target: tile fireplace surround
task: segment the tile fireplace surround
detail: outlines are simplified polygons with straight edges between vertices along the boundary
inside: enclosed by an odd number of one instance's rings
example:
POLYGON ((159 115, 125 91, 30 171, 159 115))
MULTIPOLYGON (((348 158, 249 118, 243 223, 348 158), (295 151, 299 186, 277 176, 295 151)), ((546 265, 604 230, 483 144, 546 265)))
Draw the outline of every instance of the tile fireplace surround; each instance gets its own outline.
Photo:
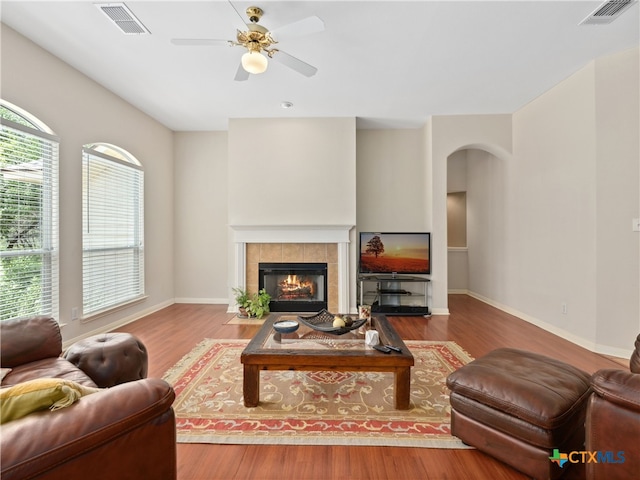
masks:
POLYGON ((278 226, 274 227, 264 226, 232 226, 234 241, 235 285, 244 285, 250 293, 258 290, 258 263, 263 262, 318 262, 327 263, 328 271, 328 311, 345 313, 349 311, 349 233, 353 226, 278 226))
POLYGON ((337 313, 338 303, 337 262, 337 244, 299 243, 251 243, 246 245, 246 287, 249 292, 254 292, 258 290, 258 282, 259 276, 258 271, 259 263, 281 263, 285 262, 308 263, 327 263, 327 296, 328 310, 337 313))

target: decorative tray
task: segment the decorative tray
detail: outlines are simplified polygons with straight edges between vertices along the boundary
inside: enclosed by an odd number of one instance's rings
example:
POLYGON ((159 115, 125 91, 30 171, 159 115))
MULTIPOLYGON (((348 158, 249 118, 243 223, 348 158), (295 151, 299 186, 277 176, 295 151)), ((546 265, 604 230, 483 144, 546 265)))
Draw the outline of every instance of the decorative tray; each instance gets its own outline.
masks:
POLYGON ((298 316, 298 320, 302 323, 317 331, 341 335, 360 327, 366 323, 367 319, 355 319, 351 325, 343 327, 334 327, 333 323, 335 316, 326 310, 324 309, 319 312, 310 316, 298 316))

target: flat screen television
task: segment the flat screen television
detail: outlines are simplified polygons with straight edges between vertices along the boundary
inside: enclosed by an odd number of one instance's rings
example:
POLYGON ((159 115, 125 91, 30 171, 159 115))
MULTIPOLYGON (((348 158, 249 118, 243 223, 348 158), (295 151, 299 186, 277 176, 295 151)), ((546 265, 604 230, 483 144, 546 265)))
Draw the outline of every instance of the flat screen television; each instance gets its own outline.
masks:
POLYGON ((431 273, 430 249, 431 245, 431 236, 429 232, 402 233, 398 232, 377 233, 373 232, 359 232, 359 273, 364 274, 394 274, 417 275, 431 273))

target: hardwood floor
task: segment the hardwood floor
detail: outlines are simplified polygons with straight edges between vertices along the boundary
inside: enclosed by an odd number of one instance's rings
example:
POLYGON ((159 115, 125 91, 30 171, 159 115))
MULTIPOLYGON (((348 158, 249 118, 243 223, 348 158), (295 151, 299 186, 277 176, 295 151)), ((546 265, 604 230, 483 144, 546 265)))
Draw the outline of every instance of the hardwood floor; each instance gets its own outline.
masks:
MULTIPOLYGON (((476 450, 448 450, 392 447, 296 446, 262 446, 178 444, 178 480, 249 479, 253 480, 284 479, 309 480, 346 479, 386 479, 403 480, 426 479, 484 479, 499 480, 528 478, 511 468, 476 450)), ((616 361, 591 352, 519 319, 465 295, 450 295, 449 300, 450 316, 417 317, 390 317, 393 326, 405 340, 452 340, 459 344, 473 357, 477 358, 498 347, 513 347, 538 352, 570 363, 590 373, 602 368, 623 368, 616 361)), ((160 377, 203 338, 251 338, 260 327, 224 324, 234 315, 226 313, 226 305, 208 305, 174 304, 117 330, 134 334, 144 342, 149 352, 149 376, 160 377)), ((584 471, 577 465, 569 469, 563 479, 570 480, 584 478, 584 471)))

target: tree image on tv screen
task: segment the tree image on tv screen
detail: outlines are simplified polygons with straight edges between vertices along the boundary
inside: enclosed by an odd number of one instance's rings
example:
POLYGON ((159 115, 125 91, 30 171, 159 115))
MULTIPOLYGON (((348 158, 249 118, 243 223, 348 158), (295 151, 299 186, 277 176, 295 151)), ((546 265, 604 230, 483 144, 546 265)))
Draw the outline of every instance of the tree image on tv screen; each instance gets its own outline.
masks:
POLYGON ((361 273, 387 273, 410 274, 430 274, 429 261, 430 237, 428 233, 361 233, 360 242, 359 269, 361 273))
POLYGON ((384 252, 384 245, 379 236, 375 235, 366 245, 366 253, 375 255, 376 258, 384 252))

